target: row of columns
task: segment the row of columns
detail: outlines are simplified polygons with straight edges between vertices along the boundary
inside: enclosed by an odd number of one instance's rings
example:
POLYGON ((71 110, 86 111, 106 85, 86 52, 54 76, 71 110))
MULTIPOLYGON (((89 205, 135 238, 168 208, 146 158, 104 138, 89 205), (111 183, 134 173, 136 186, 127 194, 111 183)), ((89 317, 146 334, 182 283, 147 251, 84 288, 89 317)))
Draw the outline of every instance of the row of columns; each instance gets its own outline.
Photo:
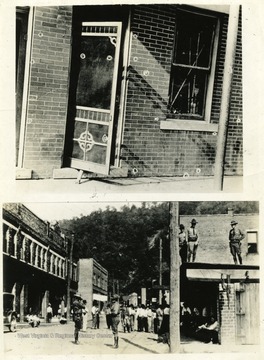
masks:
POLYGON ((24 261, 28 263, 53 274, 60 277, 65 278, 67 273, 66 268, 66 261, 62 258, 54 253, 55 252, 50 251, 49 247, 46 248, 30 239, 25 235, 22 234, 20 228, 16 229, 13 228, 4 223, 3 230, 4 231, 3 238, 3 252, 15 257, 17 260, 24 261))

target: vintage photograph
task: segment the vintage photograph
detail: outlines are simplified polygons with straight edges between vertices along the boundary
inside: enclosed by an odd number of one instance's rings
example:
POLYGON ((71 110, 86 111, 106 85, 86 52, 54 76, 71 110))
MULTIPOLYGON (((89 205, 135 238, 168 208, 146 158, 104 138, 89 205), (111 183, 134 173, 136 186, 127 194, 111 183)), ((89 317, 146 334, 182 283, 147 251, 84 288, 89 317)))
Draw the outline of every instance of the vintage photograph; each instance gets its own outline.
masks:
POLYGON ((50 192, 62 188, 66 191, 76 191, 78 183, 83 190, 108 191, 120 191, 120 185, 129 191, 177 192, 216 191, 241 192, 243 183, 243 120, 242 97, 242 31, 243 9, 238 5, 191 5, 170 2, 159 4, 112 5, 32 6, 16 6, 16 176, 18 189, 24 192, 27 185, 39 191, 48 188, 50 192))
POLYGON ((176 202, 52 203, 4 203, 2 208, 3 252, 3 288, 4 356, 46 355, 210 353, 223 352, 241 353, 258 351, 260 340, 260 307, 259 286, 260 278, 259 255, 259 203, 255 201, 182 201, 176 202))
POLYGON ((0 113, 1 118, 0 171, 1 245, 2 249, 0 306, 3 313, 1 338, 4 358, 30 357, 134 355, 138 358, 145 355, 207 357, 231 355, 233 360, 250 358, 259 360, 263 351, 263 305, 261 297, 261 276, 263 193, 263 181, 261 104, 263 25, 261 1, 189 1, 181 4, 176 1, 87 1, 59 3, 55 0, 45 2, 12 0, 6 3, 0 0, 1 80, 0 113))

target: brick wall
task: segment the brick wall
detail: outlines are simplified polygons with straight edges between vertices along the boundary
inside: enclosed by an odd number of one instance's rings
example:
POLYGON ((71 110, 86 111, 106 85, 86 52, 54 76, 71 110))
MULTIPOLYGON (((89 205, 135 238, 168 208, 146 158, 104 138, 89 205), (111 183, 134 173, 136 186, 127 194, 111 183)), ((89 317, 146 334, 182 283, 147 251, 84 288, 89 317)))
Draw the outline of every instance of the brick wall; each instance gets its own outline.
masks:
POLYGON ((54 249, 65 256, 66 253, 65 240, 51 228, 49 228, 49 236, 48 233, 48 223, 40 219, 27 208, 24 205, 16 203, 5 203, 2 208, 8 212, 4 215, 6 216, 8 221, 12 221, 13 225, 17 227, 20 225, 22 231, 24 231, 28 234, 33 236, 41 242, 47 245, 51 245, 51 249, 54 249), (10 215, 12 217, 9 219, 10 215))
MULTIPOLYGON (((138 176, 182 176, 185 172, 192 176, 213 175, 216 150, 217 135, 207 132, 160 130, 160 121, 166 119, 175 23, 175 5, 141 5, 133 7, 132 16, 132 40, 124 131, 121 159, 128 164, 130 175, 135 167, 138 176)), ((36 7, 33 36, 27 121, 25 138, 24 167, 33 170, 33 178, 52 178, 53 169, 61 167, 62 162, 67 112, 71 49, 72 7, 62 6, 36 7)), ((240 21, 233 84, 228 133, 225 170, 226 174, 242 174, 242 74, 241 25, 240 21)), ((218 123, 220 107, 227 31, 228 16, 221 16, 221 26, 211 114, 211 122, 218 123)))
POLYGON ((227 137, 227 145, 225 159, 225 173, 228 175, 239 174, 240 176, 243 172, 243 159, 242 155, 243 151, 243 142, 242 138, 243 126, 243 108, 242 85, 242 32, 241 17, 240 15, 239 24, 237 42, 236 53, 233 77, 232 85, 230 106, 229 121, 227 137))
MULTIPOLYGON (((132 18, 132 28, 133 34, 132 38, 128 92, 122 158, 129 164, 130 168, 136 168, 139 175, 157 176, 162 175, 182 175, 186 172, 191 176, 213 175, 217 138, 214 134, 206 132, 182 131, 161 131, 159 127, 159 121, 166 119, 170 75, 171 57, 173 46, 175 19, 175 7, 166 5, 151 6, 137 6, 134 10, 132 18)), ((223 16, 221 20, 221 31, 218 50, 211 117, 212 123, 217 123, 219 118, 227 31, 228 16, 223 16)), ((239 83, 240 63, 238 59, 234 77, 236 81, 233 86, 234 91, 241 94, 241 83, 239 83)), ((238 173, 238 161, 234 159, 232 163, 228 161, 228 173, 238 173)), ((240 104, 235 103, 230 110, 231 122, 234 121, 234 116, 240 108, 240 104)), ((227 154, 233 153, 234 143, 229 138, 227 154)), ((235 143, 242 142, 242 132, 237 129, 237 135, 235 143)), ((242 158, 241 147, 234 156, 242 158)), ((229 132, 229 137, 234 138, 233 133, 229 132)))
MULTIPOLYGON (((231 228, 230 223, 233 218, 238 222, 238 226, 245 234, 247 230, 253 229, 257 230, 259 226, 259 218, 257 214, 253 214, 243 215, 244 214, 235 215, 234 218, 230 215, 221 214, 219 215, 195 215, 195 219, 199 222, 196 227, 199 235, 199 246, 197 252, 196 261, 199 262, 225 264, 233 264, 233 259, 229 249, 229 231, 231 228)), ((246 238, 242 242, 242 253, 243 263, 249 265, 254 265, 258 264, 258 254, 247 254, 247 242, 246 238)), ((193 217, 191 216, 180 216, 180 223, 184 224, 186 229, 190 226, 190 222, 193 217)))
POLYGON ((55 7, 36 7, 35 13, 31 63, 31 69, 28 106, 28 110, 25 141, 25 147, 24 168, 33 169, 33 178, 41 178, 52 177, 52 172, 54 168, 60 168, 65 134, 66 118, 68 95, 68 81, 70 54, 72 7, 53 6, 55 7))
POLYGON ((219 309, 221 314, 220 321, 220 337, 222 345, 231 344, 236 344, 236 323, 235 300, 235 293, 234 284, 230 284, 230 291, 228 297, 227 292, 221 291, 221 285, 219 285, 219 309))
POLYGON ((89 313, 89 317, 90 315, 93 298, 93 259, 80 259, 79 262, 79 276, 78 291, 81 295, 83 299, 87 300, 87 306, 89 313))

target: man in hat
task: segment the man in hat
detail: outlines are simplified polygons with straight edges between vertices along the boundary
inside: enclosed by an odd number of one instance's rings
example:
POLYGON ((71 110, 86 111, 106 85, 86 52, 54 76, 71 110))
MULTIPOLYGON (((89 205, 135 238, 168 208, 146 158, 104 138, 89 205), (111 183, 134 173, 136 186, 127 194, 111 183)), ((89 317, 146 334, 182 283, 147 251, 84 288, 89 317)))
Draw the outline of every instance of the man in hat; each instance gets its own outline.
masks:
POLYGON ((114 337, 114 348, 118 348, 118 325, 120 321, 120 311, 119 296, 117 295, 113 295, 112 299, 111 310, 112 329, 112 330, 114 337))
POLYGON ((196 258, 196 254, 198 246, 198 235, 196 227, 196 225, 198 222, 194 219, 192 219, 191 223, 191 227, 188 229, 187 234, 187 242, 188 240, 187 252, 188 254, 187 261, 190 262, 192 258, 192 262, 194 262, 196 258))
POLYGON ((234 263, 237 264, 238 262, 239 260, 239 264, 242 264, 241 249, 241 240, 243 240, 245 236, 243 232, 238 228, 236 226, 238 223, 234 220, 232 220, 231 223, 231 228, 229 232, 229 241, 230 251, 233 257, 234 263))
POLYGON ((73 320, 75 324, 74 337, 74 343, 77 344, 79 343, 79 332, 82 328, 83 324, 83 309, 85 309, 85 305, 82 303, 82 299, 80 295, 79 294, 75 294, 74 296, 74 300, 72 305, 73 315, 73 320))
POLYGON ((180 231, 179 232, 179 251, 182 263, 185 263, 187 260, 187 242, 186 237, 185 226, 182 224, 180 224, 179 227, 180 231))

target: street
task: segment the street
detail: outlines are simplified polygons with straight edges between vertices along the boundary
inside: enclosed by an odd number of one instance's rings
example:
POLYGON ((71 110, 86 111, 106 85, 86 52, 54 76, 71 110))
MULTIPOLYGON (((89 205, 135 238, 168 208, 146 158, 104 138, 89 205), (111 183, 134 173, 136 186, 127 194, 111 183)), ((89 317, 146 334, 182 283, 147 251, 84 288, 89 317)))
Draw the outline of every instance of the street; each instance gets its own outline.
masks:
MULTIPOLYGON (((106 328, 105 316, 101 316, 100 321, 100 329, 91 329, 91 322, 88 321, 88 327, 86 332, 80 332, 80 344, 75 345, 73 340, 74 322, 62 325, 57 322, 49 324, 42 322, 38 328, 33 328, 26 324, 18 326, 17 332, 13 333, 5 331, 3 335, 5 356, 61 355, 114 354, 169 354, 170 350, 168 344, 157 343, 157 335, 152 333, 140 332, 124 333, 120 323, 119 328, 119 349, 113 349, 113 338, 112 331, 106 328)), ((179 353, 225 353, 229 352, 238 353, 253 353, 258 354, 260 349, 259 346, 250 345, 236 346, 225 346, 216 344, 205 344, 190 338, 181 337, 181 341, 179 353)))
POLYGON ((157 334, 133 331, 132 333, 124 333, 121 329, 121 323, 119 326, 119 349, 113 349, 113 338, 112 331, 107 328, 103 317, 101 317, 100 329, 91 329, 91 326, 88 322, 88 328, 86 332, 80 332, 80 344, 75 345, 73 340, 74 324, 73 322, 63 325, 57 323, 51 324, 42 324, 37 328, 33 328, 29 326, 19 327, 15 333, 7 332, 4 333, 4 351, 7 356, 21 355, 60 355, 65 354, 69 355, 94 354, 162 354, 169 353, 169 347, 167 344, 157 343, 157 334))

